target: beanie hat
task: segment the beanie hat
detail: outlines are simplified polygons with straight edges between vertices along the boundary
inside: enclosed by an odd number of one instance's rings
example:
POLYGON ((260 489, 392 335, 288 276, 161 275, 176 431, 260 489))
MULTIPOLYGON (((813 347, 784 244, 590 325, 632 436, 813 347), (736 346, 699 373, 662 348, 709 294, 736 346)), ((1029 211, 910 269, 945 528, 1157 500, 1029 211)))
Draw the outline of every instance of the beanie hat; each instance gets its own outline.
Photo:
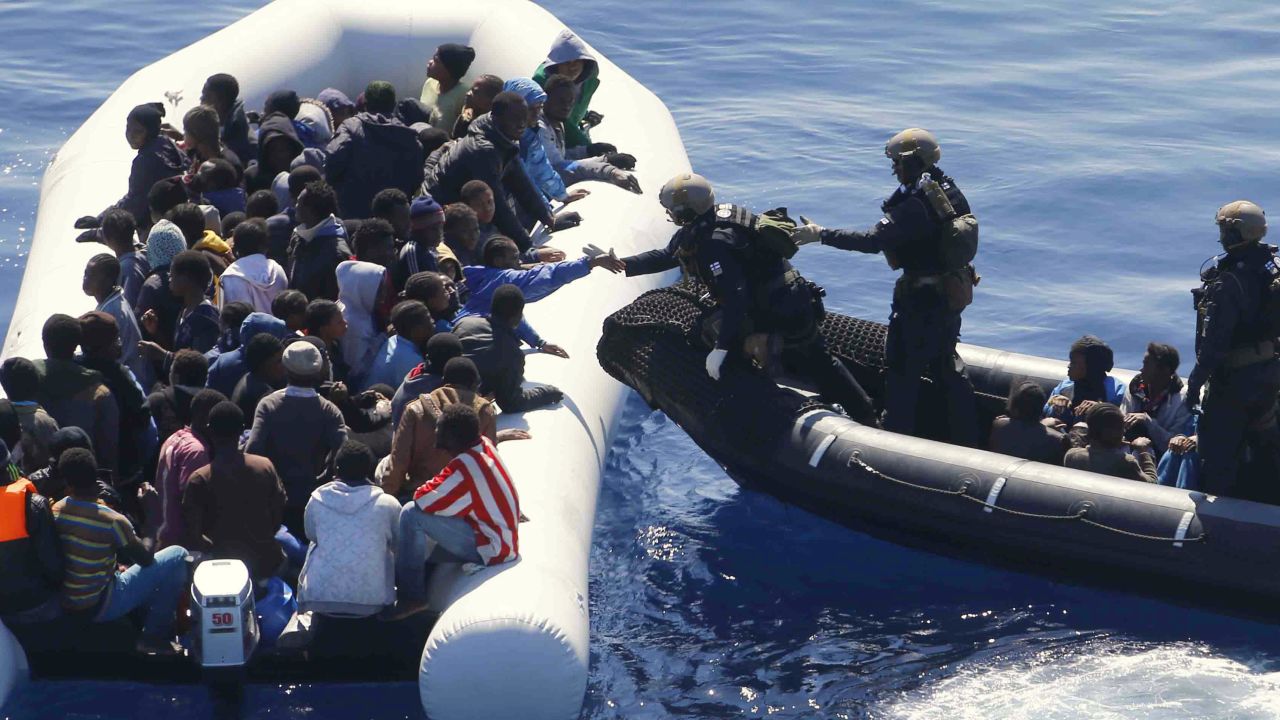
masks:
POLYGON ((162 219, 153 226, 149 233, 146 245, 146 258, 152 270, 168 266, 174 257, 179 253, 187 249, 186 239, 180 228, 169 220, 162 219))
POLYGON ((521 96, 528 105, 545 102, 547 98, 545 91, 533 80, 525 77, 509 79, 503 84, 503 92, 513 92, 521 96))
POLYGON ((346 94, 341 91, 334 88, 326 88, 318 94, 317 99, 328 108, 331 112, 341 109, 355 109, 356 105, 346 94))
POLYGON ((119 333, 117 321, 112 315, 102 311, 94 311, 83 314, 79 319, 82 331, 81 344, 82 348, 88 352, 108 347, 119 339, 119 333))
POLYGON ((287 373, 298 376, 313 377, 319 375, 323 368, 323 359, 319 350, 309 342, 295 342, 288 345, 283 352, 282 361, 287 373))
POLYGON ((437 49, 436 55, 455 80, 461 80, 469 69, 475 57, 475 50, 471 47, 455 43, 448 43, 440 45, 437 49))
POLYGON ((160 132, 162 120, 165 114, 165 109, 162 102, 139 104, 131 110, 127 117, 128 121, 135 122, 145 128, 149 139, 156 137, 160 132))
POLYGON ((423 195, 413 199, 410 208, 410 215, 412 219, 421 219, 429 216, 441 223, 444 221, 444 213, 443 209, 435 199, 429 195, 423 195))
POLYGON ((282 113, 291 120, 295 118, 300 108, 301 102, 296 91, 292 90, 278 90, 269 94, 264 105, 263 116, 276 112, 282 113))

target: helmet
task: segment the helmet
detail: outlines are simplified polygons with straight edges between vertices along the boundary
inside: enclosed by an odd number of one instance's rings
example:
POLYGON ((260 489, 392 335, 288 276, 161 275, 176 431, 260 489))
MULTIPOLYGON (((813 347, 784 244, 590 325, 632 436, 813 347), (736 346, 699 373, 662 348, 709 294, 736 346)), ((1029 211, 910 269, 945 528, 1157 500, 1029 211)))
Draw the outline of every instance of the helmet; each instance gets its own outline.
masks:
POLYGON ((1251 202, 1242 200, 1229 203, 1218 209, 1215 220, 1222 230, 1235 229, 1243 242, 1255 242, 1262 239, 1266 235, 1267 227, 1265 213, 1262 208, 1251 202))
POLYGON ((922 163, 922 167, 927 168, 932 166, 940 160, 941 154, 940 146, 935 136, 929 131, 918 128, 910 128, 900 132, 892 137, 886 144, 885 155, 895 162, 905 157, 915 157, 922 163))
POLYGON ((711 184, 702 176, 692 173, 683 173, 672 178, 662 188, 659 195, 660 204, 667 210, 668 214, 677 225, 686 225, 715 206, 715 195, 711 184))

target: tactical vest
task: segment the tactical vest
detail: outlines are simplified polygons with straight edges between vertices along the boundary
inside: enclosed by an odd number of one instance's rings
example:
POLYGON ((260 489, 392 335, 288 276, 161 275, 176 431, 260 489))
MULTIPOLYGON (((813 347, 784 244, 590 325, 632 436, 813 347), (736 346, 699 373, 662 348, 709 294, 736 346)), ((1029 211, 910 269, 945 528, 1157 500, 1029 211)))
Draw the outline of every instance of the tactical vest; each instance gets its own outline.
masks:
POLYGON ((1197 351, 1205 335, 1212 308, 1211 298, 1218 285, 1231 284, 1246 302, 1251 302, 1255 311, 1250 318, 1242 318, 1233 331, 1231 343, 1233 348, 1244 348, 1274 341, 1280 336, 1280 260, 1275 255, 1275 246, 1265 246, 1272 250, 1263 261, 1255 267, 1245 267, 1238 270, 1221 262, 1202 275, 1203 284, 1201 288, 1193 292, 1197 315, 1196 343, 1197 351), (1247 278, 1257 283, 1257 287, 1250 287, 1251 283, 1240 277, 1237 273, 1255 273, 1257 278, 1247 278))
POLYGON ((911 194, 892 206, 886 204, 884 211, 889 214, 893 207, 907 203, 917 202, 930 221, 930 231, 923 237, 918 238, 893 251, 886 252, 885 256, 891 267, 915 275, 937 275, 965 268, 976 256, 978 241, 978 221, 970 212, 967 201, 951 179, 942 173, 940 179, 929 178, 921 182, 921 194, 911 194))
MULTIPOLYGON (((743 242, 732 247, 740 259, 749 285, 753 304, 760 308, 769 307, 769 294, 801 278, 787 260, 798 248, 791 239, 791 232, 796 225, 787 215, 786 208, 779 208, 757 215, 742 206, 730 204, 716 205, 714 218, 709 229, 694 226, 686 230, 695 233, 700 231, 714 233, 715 229, 738 229, 743 242)), ((698 279, 714 295, 714 278, 705 277, 697 260, 697 240, 682 242, 675 253, 685 277, 698 279)))
POLYGON ((26 522, 27 512, 28 496, 35 492, 35 486, 25 478, 21 478, 0 489, 0 544, 28 539, 29 535, 26 522))

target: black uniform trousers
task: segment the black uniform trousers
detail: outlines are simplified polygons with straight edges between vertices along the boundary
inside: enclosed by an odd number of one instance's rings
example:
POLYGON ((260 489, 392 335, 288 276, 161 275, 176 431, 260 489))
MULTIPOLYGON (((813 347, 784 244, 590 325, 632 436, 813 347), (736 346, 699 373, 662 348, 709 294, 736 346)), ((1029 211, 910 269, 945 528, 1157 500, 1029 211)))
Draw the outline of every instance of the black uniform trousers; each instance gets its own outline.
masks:
POLYGON ((1202 491, 1213 494, 1275 502, 1274 476, 1266 483, 1260 483, 1252 477, 1253 473, 1241 473, 1240 465, 1248 449, 1254 460, 1250 465, 1273 473, 1280 468, 1280 429, 1277 425, 1276 408, 1277 396, 1280 392, 1280 360, 1271 360, 1234 369, 1220 369, 1211 376, 1198 427, 1198 447, 1202 460, 1202 491))

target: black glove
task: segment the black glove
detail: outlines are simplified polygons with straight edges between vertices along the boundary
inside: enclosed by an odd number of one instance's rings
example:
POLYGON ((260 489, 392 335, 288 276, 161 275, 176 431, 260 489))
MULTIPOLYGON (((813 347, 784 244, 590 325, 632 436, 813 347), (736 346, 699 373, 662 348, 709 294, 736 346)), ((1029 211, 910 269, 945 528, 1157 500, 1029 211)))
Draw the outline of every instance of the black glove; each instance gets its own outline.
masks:
POLYGON ((617 152, 610 152, 605 155, 605 160, 610 164, 621 169, 629 171, 634 170, 636 163, 636 158, 632 154, 617 152))
POLYGON ((78 235, 76 238, 76 243, 98 243, 103 242, 102 231, 96 228, 88 229, 78 235))
POLYGON ((617 149, 615 145, 605 142, 594 142, 588 145, 587 150, 588 155, 592 157, 596 157, 605 155, 609 153, 616 153, 617 149))
POLYGON ((246 118, 249 123, 253 125, 259 125, 262 117, 260 112, 255 111, 246 111, 246 118))
POLYGON ((87 215, 79 218, 75 221, 74 226, 75 229, 92 229, 101 227, 101 222, 99 218, 95 216, 88 216, 87 215))
POLYGON ((593 110, 589 110, 585 115, 581 124, 585 128, 592 128, 600 124, 605 116, 593 110))
POLYGON ((551 231, 554 232, 576 227, 581 224, 582 219, 580 214, 575 211, 562 212, 556 215, 554 224, 551 231))

